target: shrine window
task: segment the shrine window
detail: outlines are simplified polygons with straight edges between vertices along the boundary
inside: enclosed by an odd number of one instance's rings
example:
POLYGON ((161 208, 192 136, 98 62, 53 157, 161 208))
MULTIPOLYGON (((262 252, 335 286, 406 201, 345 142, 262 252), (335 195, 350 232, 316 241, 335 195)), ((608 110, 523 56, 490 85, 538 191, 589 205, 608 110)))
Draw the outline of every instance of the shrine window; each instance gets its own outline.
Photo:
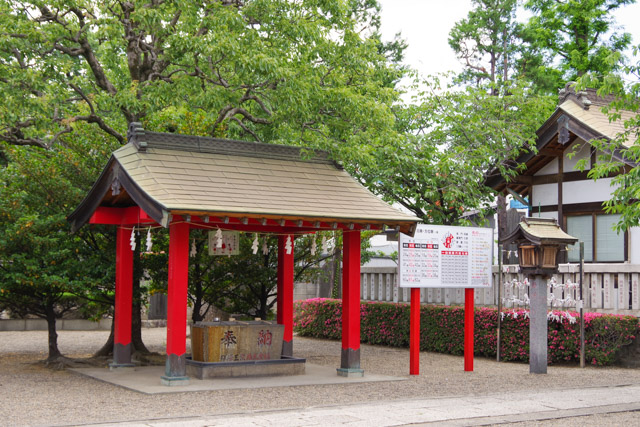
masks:
MULTIPOLYGON (((575 237, 584 242, 584 262, 625 262, 625 233, 614 231, 613 226, 621 219, 619 214, 612 214, 590 213, 592 214, 572 215, 566 217, 566 230, 568 234, 575 237)), ((568 258, 569 262, 579 262, 579 245, 576 244, 568 247, 568 258)))

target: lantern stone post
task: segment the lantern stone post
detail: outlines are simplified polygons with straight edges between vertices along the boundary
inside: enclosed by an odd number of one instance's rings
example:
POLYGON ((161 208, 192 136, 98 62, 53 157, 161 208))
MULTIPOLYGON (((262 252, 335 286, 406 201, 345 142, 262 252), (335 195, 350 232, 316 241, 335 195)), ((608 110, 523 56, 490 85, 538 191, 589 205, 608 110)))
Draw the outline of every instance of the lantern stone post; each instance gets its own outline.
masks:
POLYGON ((547 374, 548 338, 547 299, 547 287, 546 282, 548 276, 540 275, 535 275, 531 283, 529 292, 530 298, 530 335, 529 339, 530 351, 530 373, 537 374, 547 374))
POLYGON ((531 276, 529 297, 530 301, 530 355, 530 373, 537 374, 547 374, 548 337, 547 310, 547 279, 558 271, 558 258, 561 248, 565 248, 567 244, 574 244, 579 240, 567 234, 557 225, 556 219, 540 218, 523 218, 516 229, 503 239, 499 243, 517 243, 519 255, 518 259, 522 273, 531 276))

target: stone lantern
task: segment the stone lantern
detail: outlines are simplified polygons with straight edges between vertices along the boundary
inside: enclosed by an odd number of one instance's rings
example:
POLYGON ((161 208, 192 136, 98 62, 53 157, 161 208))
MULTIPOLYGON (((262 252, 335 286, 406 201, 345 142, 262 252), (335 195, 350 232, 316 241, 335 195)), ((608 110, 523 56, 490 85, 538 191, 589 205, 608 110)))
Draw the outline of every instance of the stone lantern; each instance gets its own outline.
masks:
POLYGON ((547 278, 558 271, 558 260, 560 252, 566 245, 575 243, 579 240, 567 234, 560 228, 555 219, 541 218, 523 218, 516 229, 509 235, 502 239, 500 243, 517 243, 518 247, 520 268, 522 273, 531 276, 529 297, 530 301, 530 373, 547 373, 547 278))
POLYGON ((576 243, 578 239, 567 234, 560 228, 555 219, 549 218, 532 218, 528 217, 522 219, 517 228, 509 235, 502 239, 500 243, 518 243, 519 265, 523 274, 549 276, 558 271, 558 260, 560 252, 566 245, 576 243))

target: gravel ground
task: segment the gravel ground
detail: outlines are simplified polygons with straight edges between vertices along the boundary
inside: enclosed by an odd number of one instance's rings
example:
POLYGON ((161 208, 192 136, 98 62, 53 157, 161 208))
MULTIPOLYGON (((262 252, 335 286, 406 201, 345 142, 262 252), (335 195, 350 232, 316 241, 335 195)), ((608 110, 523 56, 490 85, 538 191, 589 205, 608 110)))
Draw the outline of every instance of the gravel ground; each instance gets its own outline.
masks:
MULTIPOLYGON (((317 406, 388 400, 485 394, 520 390, 574 389, 595 386, 640 384, 640 370, 611 367, 607 368, 564 366, 550 366, 547 375, 529 375, 527 364, 511 363, 498 363, 491 359, 475 358, 474 372, 463 372, 463 357, 421 352, 420 363, 421 375, 402 381, 336 385, 308 386, 148 395, 141 394, 65 371, 52 371, 38 362, 46 357, 47 337, 45 330, 23 332, 0 332, 0 425, 70 425, 86 423, 213 415, 224 413, 317 406)), ((363 345, 361 352, 361 365, 365 372, 396 376, 408 376, 409 352, 405 349, 363 345)), ((306 358, 311 363, 338 368, 340 361, 340 342, 294 337, 294 355, 306 358)), ((108 331, 59 331, 59 348, 66 356, 87 357, 107 340, 108 331)), ((561 423, 568 426, 640 424, 640 417, 636 412, 572 418, 561 423)), ((165 346, 166 328, 143 329, 143 339, 150 350, 162 352, 165 346)), ((558 425, 559 419, 546 422, 522 423, 517 425, 558 425)))

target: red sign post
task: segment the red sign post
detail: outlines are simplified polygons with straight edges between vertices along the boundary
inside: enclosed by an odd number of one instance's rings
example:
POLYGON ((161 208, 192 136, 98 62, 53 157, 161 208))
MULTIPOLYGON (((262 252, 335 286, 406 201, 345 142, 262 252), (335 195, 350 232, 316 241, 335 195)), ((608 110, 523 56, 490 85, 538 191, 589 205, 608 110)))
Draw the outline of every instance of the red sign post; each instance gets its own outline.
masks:
POLYGON ((411 288, 410 317, 410 375, 419 375, 419 362, 420 340, 420 288, 411 288))
POLYGON ((474 352, 474 288, 465 288, 465 321, 464 344, 464 371, 469 372, 473 372, 474 352))

